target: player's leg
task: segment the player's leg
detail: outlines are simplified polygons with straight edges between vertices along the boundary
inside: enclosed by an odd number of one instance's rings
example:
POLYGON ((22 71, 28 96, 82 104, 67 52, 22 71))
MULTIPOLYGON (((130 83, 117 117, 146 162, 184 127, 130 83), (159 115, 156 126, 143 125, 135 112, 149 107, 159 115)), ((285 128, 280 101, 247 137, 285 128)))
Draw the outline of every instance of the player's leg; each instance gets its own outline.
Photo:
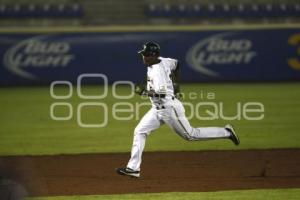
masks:
MULTIPOLYGON (((168 121, 166 121, 167 124, 173 128, 176 133, 182 137, 187 140, 203 140, 216 139, 227 138, 233 140, 232 136, 236 137, 238 136, 236 136, 232 127, 231 126, 229 131, 229 127, 207 127, 195 128, 191 126, 185 115, 185 111, 183 106, 182 105, 178 100, 170 110, 170 117, 168 121)), ((239 142, 239 141, 234 142, 235 144, 239 142)), ((238 140, 238 138, 234 138, 234 139, 238 140)))
POLYGON ((140 170, 140 166, 142 161, 142 152, 143 152, 147 136, 161 125, 162 122, 157 118, 156 110, 152 107, 145 115, 141 120, 137 126, 134 131, 134 135, 132 148, 131 153, 131 157, 128 163, 127 167, 133 170, 138 171, 140 170))
POLYGON ((230 134, 225 128, 215 127, 211 127, 195 128, 191 126, 184 113, 174 107, 173 107, 171 111, 171 119, 169 123, 168 124, 173 128, 175 132, 185 139, 188 140, 204 140, 222 138, 226 138, 230 136, 230 134))

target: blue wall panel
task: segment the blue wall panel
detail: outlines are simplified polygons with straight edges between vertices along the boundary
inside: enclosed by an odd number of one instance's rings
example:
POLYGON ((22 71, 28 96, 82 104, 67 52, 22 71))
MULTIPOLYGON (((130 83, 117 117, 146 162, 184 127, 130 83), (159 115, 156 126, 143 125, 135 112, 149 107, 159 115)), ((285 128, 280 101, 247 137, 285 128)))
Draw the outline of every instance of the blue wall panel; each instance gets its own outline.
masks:
MULTIPOLYGON (((74 82, 81 73, 101 73, 107 75, 110 82, 121 80, 139 81, 144 79, 146 68, 137 52, 146 41, 157 41, 161 46, 162 56, 177 58, 181 62, 182 70, 182 81, 187 82, 220 81, 271 81, 300 80, 300 29, 296 28, 292 29, 267 29, 263 30, 205 31, 141 32, 128 32, 106 33, 101 32, 36 34, 15 33, 11 34, 4 33, 0 34, 0 85, 19 85, 48 84, 55 80, 66 80, 74 82)), ((92 84, 96 80, 89 79, 92 84)))

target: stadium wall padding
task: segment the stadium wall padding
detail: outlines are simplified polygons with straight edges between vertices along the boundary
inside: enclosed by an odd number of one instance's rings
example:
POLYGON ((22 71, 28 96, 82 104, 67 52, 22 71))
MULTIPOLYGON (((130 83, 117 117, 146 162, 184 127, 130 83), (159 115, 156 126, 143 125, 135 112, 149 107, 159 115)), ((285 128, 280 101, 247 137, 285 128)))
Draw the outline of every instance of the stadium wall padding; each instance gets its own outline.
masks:
MULTIPOLYGON (((211 82, 234 81, 293 81, 300 80, 300 28, 288 28, 250 29, 223 30, 147 31, 123 31, 109 32, 93 31, 45 33, 35 32, 26 33, 18 32, 0 32, 0 54, 1 58, 0 71, 0 85, 31 85, 48 84, 56 80, 65 80, 75 83, 80 74, 105 74, 108 78, 109 83, 122 80, 137 82, 145 79, 146 68, 137 52, 146 41, 157 41, 161 47, 161 56, 177 58, 181 64, 181 81, 186 82, 211 82)), ((87 78, 85 83, 97 83, 98 78, 87 78)))

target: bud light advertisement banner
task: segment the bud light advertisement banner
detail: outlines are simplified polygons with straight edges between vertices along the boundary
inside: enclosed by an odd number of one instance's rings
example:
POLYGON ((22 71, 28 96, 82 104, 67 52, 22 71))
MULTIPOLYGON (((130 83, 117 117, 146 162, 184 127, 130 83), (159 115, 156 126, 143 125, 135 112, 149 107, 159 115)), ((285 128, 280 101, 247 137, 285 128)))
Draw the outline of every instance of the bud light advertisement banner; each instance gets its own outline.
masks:
MULTIPOLYGON (((67 80, 75 83, 79 75, 85 73, 98 73, 105 74, 110 82, 125 80, 137 82, 145 79, 146 68, 143 64, 141 57, 137 53, 146 41, 153 41, 159 43, 162 57, 171 57, 179 60, 181 68, 181 82, 255 81, 277 81, 300 80, 300 28, 290 29, 243 30, 223 31, 225 30, 206 31, 122 32, 98 32, 33 34, 17 33, 0 33, 0 56, 1 60, 0 69, 0 85, 25 85, 48 84, 55 80, 67 80)), ((87 80, 91 83, 97 83, 92 80, 87 80)))

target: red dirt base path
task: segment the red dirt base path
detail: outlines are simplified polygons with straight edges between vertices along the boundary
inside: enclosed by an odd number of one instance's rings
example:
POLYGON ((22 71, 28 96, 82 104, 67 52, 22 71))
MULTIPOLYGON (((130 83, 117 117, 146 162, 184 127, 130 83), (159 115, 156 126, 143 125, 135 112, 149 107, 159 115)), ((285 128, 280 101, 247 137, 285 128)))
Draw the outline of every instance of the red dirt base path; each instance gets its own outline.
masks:
POLYGON ((144 153, 141 176, 140 180, 115 174, 115 167, 124 167, 129 158, 129 153, 115 154, 95 154, 73 155, 49 156, 14 156, 0 157, 0 176, 2 179, 11 180, 23 186, 31 196, 76 195, 107 194, 141 193, 158 192, 183 192, 210 191, 244 189, 267 188, 291 188, 300 187, 300 149, 284 149, 279 150, 253 150, 231 151, 210 151, 188 152, 162 152, 144 153))

